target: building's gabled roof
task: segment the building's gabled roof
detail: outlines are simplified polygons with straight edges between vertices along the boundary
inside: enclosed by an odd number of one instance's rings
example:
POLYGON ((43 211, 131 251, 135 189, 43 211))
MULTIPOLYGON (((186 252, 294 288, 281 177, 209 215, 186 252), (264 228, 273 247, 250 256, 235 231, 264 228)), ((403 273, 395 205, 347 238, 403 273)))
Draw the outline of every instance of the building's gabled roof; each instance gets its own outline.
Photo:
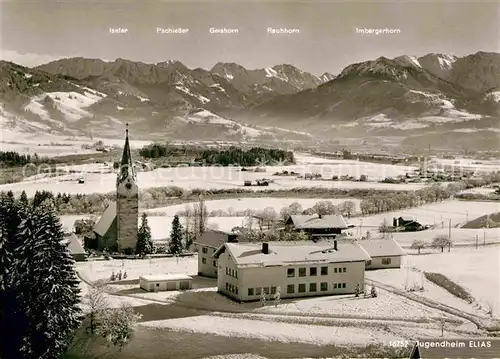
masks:
POLYGON ((289 217, 297 229, 312 229, 333 228, 344 229, 348 228, 347 223, 341 215, 325 215, 321 216, 321 218, 315 215, 293 215, 289 217))
POLYGON ((108 206, 99 220, 94 227, 94 232, 98 234, 100 236, 104 236, 112 224, 116 216, 116 202, 110 202, 108 206))
POLYGON ((269 242, 269 255, 262 252, 262 243, 227 243, 215 252, 213 257, 217 257, 226 250, 231 254, 237 266, 241 267, 252 266, 264 266, 289 265, 307 263, 337 263, 363 261, 369 260, 370 256, 358 243, 345 241, 337 244, 337 252, 334 248, 333 244, 329 243, 315 244, 310 242, 306 242, 289 244, 285 242, 269 242))
POLYGON ((64 241, 68 246, 68 248, 71 254, 86 254, 86 253, 80 241, 76 235, 73 233, 69 233, 71 234, 65 235, 64 241))
POLYGON ((406 255, 406 253, 400 245, 393 239, 368 239, 359 241, 359 243, 366 251, 372 257, 376 257, 399 256, 406 255))
POLYGON ((209 229, 197 240, 193 243, 200 245, 214 248, 218 248, 226 242, 228 241, 228 237, 232 234, 236 235, 236 233, 232 233, 213 229, 209 229))
POLYGON ((412 222, 416 221, 415 217, 413 216, 406 215, 404 216, 400 216, 399 218, 406 222, 412 222))

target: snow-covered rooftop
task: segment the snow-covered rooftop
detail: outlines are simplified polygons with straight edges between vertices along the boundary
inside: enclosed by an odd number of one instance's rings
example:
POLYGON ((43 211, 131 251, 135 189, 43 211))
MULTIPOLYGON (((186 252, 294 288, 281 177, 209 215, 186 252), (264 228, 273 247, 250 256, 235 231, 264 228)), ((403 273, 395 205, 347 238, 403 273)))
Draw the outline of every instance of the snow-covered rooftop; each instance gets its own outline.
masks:
POLYGON ((173 281, 178 280, 192 280, 192 277, 182 274, 146 274, 148 275, 143 275, 138 278, 142 280, 150 282, 173 281))
POLYGON ((239 267, 261 265, 265 266, 301 264, 302 263, 338 263, 371 260, 368 254, 357 242, 338 241, 337 250, 334 249, 334 245, 328 242, 299 244, 295 245, 284 245, 274 242, 268 243, 269 253, 265 255, 262 250, 263 243, 226 243, 225 246, 239 267))
POLYGON ((406 254, 402 248, 395 240, 391 239, 374 239, 372 240, 363 240, 359 242, 359 243, 371 257, 397 256, 401 256, 406 254))

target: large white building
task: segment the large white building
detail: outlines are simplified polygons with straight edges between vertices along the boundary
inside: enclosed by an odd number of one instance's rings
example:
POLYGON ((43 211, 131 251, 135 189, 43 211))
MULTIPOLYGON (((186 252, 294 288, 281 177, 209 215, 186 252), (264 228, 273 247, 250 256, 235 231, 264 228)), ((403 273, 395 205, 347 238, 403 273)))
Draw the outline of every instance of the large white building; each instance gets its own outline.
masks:
POLYGON ((286 298, 355 293, 357 285, 361 290, 364 288, 365 266, 370 257, 357 241, 350 240, 336 241, 320 243, 305 242, 295 243, 278 242, 264 243, 225 243, 214 254, 218 267, 217 283, 219 292, 239 301, 247 301, 258 300, 263 292, 272 296, 279 290, 281 298, 286 298))

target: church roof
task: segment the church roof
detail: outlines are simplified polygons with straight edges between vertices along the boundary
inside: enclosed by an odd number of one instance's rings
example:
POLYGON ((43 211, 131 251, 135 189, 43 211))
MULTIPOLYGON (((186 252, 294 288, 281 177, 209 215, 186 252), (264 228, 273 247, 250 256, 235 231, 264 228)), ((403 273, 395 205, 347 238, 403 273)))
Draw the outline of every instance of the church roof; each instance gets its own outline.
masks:
POLYGON ((135 180, 136 176, 132 160, 131 151, 129 142, 128 129, 128 123, 126 126, 126 136, 125 143, 120 164, 120 172, 118 178, 119 181, 129 176, 129 172, 135 180))
MULTIPOLYGON (((108 206, 97 223, 95 224, 94 228, 94 232, 100 236, 104 236, 111 226, 116 217, 117 209, 116 202, 110 202, 108 206)), ((164 227, 166 222, 165 217, 153 217, 148 217, 148 223, 150 227, 153 240, 166 240, 170 235, 169 228, 164 227)), ((141 223, 141 216, 139 213, 138 220, 138 229, 141 223)))
POLYGON ((110 202, 108 206, 99 220, 94 227, 94 232, 101 236, 104 236, 112 224, 116 216, 116 202, 110 202))
POLYGON ((84 254, 86 253, 81 243, 77 237, 74 233, 73 233, 66 235, 64 241, 68 246, 68 248, 71 254, 84 254))

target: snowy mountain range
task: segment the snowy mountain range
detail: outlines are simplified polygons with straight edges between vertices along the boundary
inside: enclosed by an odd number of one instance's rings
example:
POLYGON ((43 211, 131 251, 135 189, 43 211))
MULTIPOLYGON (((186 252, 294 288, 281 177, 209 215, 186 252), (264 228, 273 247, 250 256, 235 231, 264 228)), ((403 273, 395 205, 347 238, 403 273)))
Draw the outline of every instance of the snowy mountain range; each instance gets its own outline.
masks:
POLYGON ((406 55, 391 59, 385 57, 349 65, 336 76, 326 73, 318 77, 288 64, 253 70, 234 63, 218 63, 211 69, 190 69, 177 60, 151 64, 120 59, 108 63, 98 59, 72 58, 55 61, 32 69, 6 62, 0 62, 0 127, 18 127, 22 131, 44 131, 69 134, 80 134, 94 131, 109 136, 121 134, 125 122, 129 122, 132 129, 146 137, 165 137, 206 139, 285 138, 303 139, 308 138, 330 139, 336 136, 406 136, 408 142, 452 132, 489 136, 498 140, 500 87, 500 54, 480 52, 463 57, 439 54, 428 54, 419 58, 406 55))

